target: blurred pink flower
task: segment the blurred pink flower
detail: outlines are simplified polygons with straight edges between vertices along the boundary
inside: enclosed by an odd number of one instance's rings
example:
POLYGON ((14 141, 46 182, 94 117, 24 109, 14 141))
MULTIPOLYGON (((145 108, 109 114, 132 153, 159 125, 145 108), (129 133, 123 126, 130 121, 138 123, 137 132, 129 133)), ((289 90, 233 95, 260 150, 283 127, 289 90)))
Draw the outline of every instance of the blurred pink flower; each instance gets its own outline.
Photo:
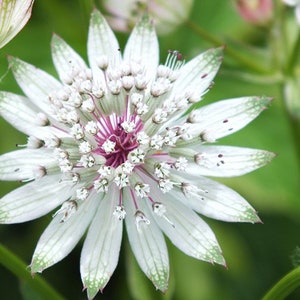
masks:
POLYGON ((251 23, 258 24, 263 24, 267 22, 271 19, 273 12, 273 5, 272 0, 237 0, 236 2, 236 6, 238 11, 242 18, 251 23))
POLYGON ((135 0, 104 0, 104 6, 110 15, 107 19, 114 30, 125 32, 129 32, 134 26, 136 22, 144 13, 146 10, 153 17, 155 26, 158 34, 167 34, 171 32, 188 18, 194 0, 143 0, 139 1, 135 0))
POLYGON ((28 21, 31 16, 31 13, 34 0, 0 0, 0 49, 4 46, 17 35, 19 31, 23 28, 28 21))

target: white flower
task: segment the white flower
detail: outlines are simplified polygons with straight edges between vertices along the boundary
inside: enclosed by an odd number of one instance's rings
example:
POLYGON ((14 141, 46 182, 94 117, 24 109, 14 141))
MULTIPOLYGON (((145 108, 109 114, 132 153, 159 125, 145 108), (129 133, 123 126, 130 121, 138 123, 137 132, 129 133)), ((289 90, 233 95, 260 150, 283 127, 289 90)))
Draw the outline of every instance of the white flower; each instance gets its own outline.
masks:
POLYGON ((65 258, 88 230, 82 251, 80 265, 82 280, 90 299, 106 286, 118 263, 124 220, 132 249, 141 268, 159 290, 165 291, 168 285, 169 269, 168 253, 163 233, 180 249, 190 256, 213 263, 225 264, 219 245, 213 232, 197 213, 219 220, 237 222, 259 222, 255 211, 238 193, 204 176, 228 177, 242 175, 262 166, 271 160, 273 154, 266 151, 228 146, 212 145, 208 143, 235 132, 244 127, 261 113, 271 100, 265 97, 245 97, 225 100, 205 106, 186 114, 196 100, 200 101, 210 86, 220 66, 222 53, 222 48, 208 50, 183 65, 179 51, 170 52, 164 67, 158 66, 159 54, 157 38, 151 22, 146 16, 135 27, 121 56, 117 40, 102 15, 96 10, 92 13, 88 38, 89 67, 79 55, 58 36, 53 35, 52 46, 53 59, 60 81, 41 70, 16 58, 10 58, 10 65, 16 79, 26 96, 21 96, 8 92, 0 92, 0 111, 4 119, 29 136, 27 147, 0 156, 0 180, 32 181, 8 194, 0 200, 0 222, 4 224, 24 222, 52 212, 53 220, 42 235, 35 250, 31 264, 32 273, 39 272, 65 258), (152 95, 151 91, 156 82, 160 83, 165 93, 152 95), (148 110, 141 114, 137 112, 138 103, 147 105, 148 110), (131 88, 123 85, 123 76, 135 83, 131 88), (47 122, 37 122, 36 117, 39 112, 46 116, 47 122), (153 117, 159 110, 163 116, 159 122, 153 117), (88 79, 89 85, 81 89, 88 79), (112 84, 119 88, 111 90, 112 84), (166 91, 163 82, 168 82, 166 91), (90 105, 83 106, 88 100, 90 105))
POLYGON ((104 0, 103 3, 105 8, 110 15, 108 20, 113 29, 120 31, 126 32, 130 31, 138 19, 147 11, 153 17, 158 34, 167 34, 173 31, 176 27, 184 22, 188 17, 193 5, 193 0, 142 0, 138 1, 134 0, 104 0))
POLYGON ((295 15, 298 23, 300 26, 300 0, 282 0, 286 5, 290 6, 294 6, 295 8, 295 15))
POLYGON ((28 21, 31 16, 31 12, 34 0, 1 0, 0 3, 0 49, 4 46, 17 35, 19 31, 23 28, 28 21))

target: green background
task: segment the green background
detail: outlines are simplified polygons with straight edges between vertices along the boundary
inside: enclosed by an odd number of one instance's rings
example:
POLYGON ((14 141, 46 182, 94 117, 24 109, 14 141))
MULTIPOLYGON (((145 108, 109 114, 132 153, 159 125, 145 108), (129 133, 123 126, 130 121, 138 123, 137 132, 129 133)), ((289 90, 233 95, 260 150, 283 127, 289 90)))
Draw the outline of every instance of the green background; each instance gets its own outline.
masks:
MULTIPOLYGON (((171 268, 170 287, 165 295, 157 292, 150 282, 137 269, 128 247, 125 233, 119 264, 103 294, 99 293, 95 299, 172 299, 176 300, 259 299, 276 281, 293 268, 292 256, 300 241, 299 158, 296 154, 290 126, 283 106, 279 84, 273 83, 265 83, 263 79, 257 79, 256 83, 252 83, 240 76, 246 70, 234 64, 230 56, 226 57, 225 48, 225 59, 212 90, 206 95, 203 103, 234 97, 252 95, 266 95, 274 98, 270 108, 244 129, 233 135, 220 140, 217 144, 223 144, 258 148, 272 151, 278 154, 271 164, 250 174, 222 181, 245 197, 257 210, 264 224, 235 224, 206 220, 215 232, 224 254, 227 264, 227 268, 202 262, 186 256, 169 243, 169 248, 171 268)), ((89 17, 93 5, 100 7, 99 2, 93 3, 89 1, 36 0, 30 22, 19 35, 0 51, 0 89, 22 93, 16 84, 6 62, 6 54, 18 57, 56 76, 51 59, 50 40, 54 32, 58 34, 86 59, 86 45, 89 17)), ((240 47, 247 54, 256 53, 253 47, 268 49, 268 29, 247 24, 237 13, 230 1, 206 0, 208 1, 195 1, 190 19, 214 35, 240 47)), ((38 238, 51 219, 51 213, 43 218, 26 223, 13 225, 0 225, 0 242, 29 264, 38 238)), ((86 299, 86 294, 82 290, 79 271, 79 264, 81 244, 79 244, 70 255, 61 262, 43 272, 42 276, 60 292, 67 299, 86 299)), ((188 61, 197 54, 213 46, 194 33, 188 26, 183 25, 167 36, 159 37, 160 44, 161 62, 164 62, 168 49, 179 50, 188 61)), ((39 299, 36 295, 25 296, 30 292, 26 286, 7 270, 0 266, 0 299, 39 299)), ((1 118, 0 123, 1 136, 0 143, 0 154, 14 150, 16 144, 26 143, 26 137, 15 130, 1 118)), ((19 186, 20 183, 0 182, 0 197, 19 186)), ((121 48, 126 44, 127 34, 118 34, 121 48)), ((296 291, 287 299, 300 299, 300 291, 296 291)))

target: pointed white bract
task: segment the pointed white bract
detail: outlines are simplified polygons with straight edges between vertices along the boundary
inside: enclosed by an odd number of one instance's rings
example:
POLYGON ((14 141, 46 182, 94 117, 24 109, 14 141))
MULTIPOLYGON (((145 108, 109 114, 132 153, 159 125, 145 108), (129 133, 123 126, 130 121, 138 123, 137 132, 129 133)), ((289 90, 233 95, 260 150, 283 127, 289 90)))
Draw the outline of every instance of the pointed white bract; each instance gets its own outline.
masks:
POLYGON ((51 213, 53 219, 40 238, 33 256, 31 266, 32 272, 40 272, 66 257, 87 230, 80 261, 80 268, 83 284, 90 300, 107 285, 118 263, 124 219, 131 248, 141 269, 158 290, 164 291, 168 288, 169 260, 164 234, 181 250, 192 257, 213 263, 226 265, 220 247, 213 232, 197 213, 226 222, 260 222, 255 211, 242 196, 231 189, 203 176, 229 177, 242 175, 263 166, 273 158, 274 154, 263 150, 209 144, 244 127, 261 113, 271 100, 265 97, 247 97, 225 100, 193 110, 192 105, 201 100, 210 87, 221 63, 222 48, 210 49, 185 64, 179 51, 169 51, 165 64, 158 65, 159 53, 157 38, 152 23, 148 16, 143 17, 133 30, 122 56, 115 36, 99 11, 93 10, 88 37, 88 65, 66 42, 54 34, 52 40, 52 57, 60 80, 35 67, 16 58, 9 58, 12 71, 25 96, 16 95, 9 92, 0 92, 0 115, 18 129, 29 136, 25 145, 19 145, 20 149, 0 156, 0 180, 18 180, 25 184, 0 199, 0 222, 4 224, 23 222, 51 213))
POLYGON ((169 262, 166 244, 162 233, 152 217, 151 211, 147 208, 146 204, 142 202, 137 211, 132 205, 130 205, 133 200, 134 195, 127 190, 124 193, 124 205, 129 208, 127 217, 126 218, 126 226, 130 244, 137 261, 143 271, 154 284, 156 288, 162 291, 166 291, 168 286, 169 270, 169 262))
POLYGON ((113 273, 116 267, 118 262, 122 236, 123 218, 120 218, 114 214, 115 209, 118 204, 118 196, 119 190, 115 187, 111 187, 107 196, 100 203, 96 214, 88 231, 88 233, 84 243, 81 255, 80 270, 83 283, 87 290, 88 298, 91 299, 97 294, 99 290, 103 290, 113 273))

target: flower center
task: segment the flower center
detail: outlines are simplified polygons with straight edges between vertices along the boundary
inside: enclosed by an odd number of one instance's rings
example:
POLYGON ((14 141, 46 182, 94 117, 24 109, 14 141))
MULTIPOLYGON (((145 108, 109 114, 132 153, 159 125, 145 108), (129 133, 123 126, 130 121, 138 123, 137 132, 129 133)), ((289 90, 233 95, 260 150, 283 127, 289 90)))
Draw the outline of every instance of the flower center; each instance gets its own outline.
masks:
POLYGON ((115 168, 122 164, 127 160, 128 154, 139 146, 137 139, 137 133, 142 130, 143 126, 141 119, 137 116, 118 116, 115 114, 110 114, 112 115, 99 119, 99 125, 100 129, 98 133, 95 137, 98 146, 93 152, 96 154, 101 155, 105 157, 106 161, 105 165, 110 166, 115 168))

